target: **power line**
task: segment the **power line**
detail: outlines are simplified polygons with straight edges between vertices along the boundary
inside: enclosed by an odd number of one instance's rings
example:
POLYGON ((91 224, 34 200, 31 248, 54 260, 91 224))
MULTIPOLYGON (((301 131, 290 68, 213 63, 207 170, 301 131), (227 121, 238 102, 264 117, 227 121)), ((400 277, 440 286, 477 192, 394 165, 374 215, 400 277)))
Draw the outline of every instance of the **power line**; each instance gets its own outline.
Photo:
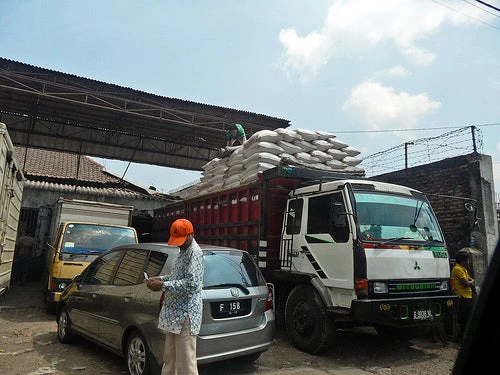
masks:
POLYGON ((465 2, 487 13, 497 17, 500 17, 500 15, 494 13, 479 6, 471 2, 472 1, 478 1, 476 0, 462 0, 465 2))
MULTIPOLYGON (((340 134, 368 133, 379 133, 402 132, 407 132, 437 130, 454 129, 458 129, 467 128, 471 126, 442 126, 444 127, 422 128, 396 129, 372 130, 364 130, 342 131, 337 131, 333 130, 333 133, 340 134)), ((473 126, 479 127, 500 126, 500 123, 488 123, 484 124, 474 124, 473 126)))
POLYGON ((436 2, 435 3, 447 8, 460 14, 471 19, 473 19, 484 24, 489 26, 498 30, 500 30, 500 28, 488 23, 484 21, 466 14, 460 11, 442 3, 436 0, 430 0, 434 2, 436 2))
POLYGON ((496 10, 499 11, 500 11, 500 8, 498 8, 492 5, 480 0, 474 0, 486 6, 496 10))

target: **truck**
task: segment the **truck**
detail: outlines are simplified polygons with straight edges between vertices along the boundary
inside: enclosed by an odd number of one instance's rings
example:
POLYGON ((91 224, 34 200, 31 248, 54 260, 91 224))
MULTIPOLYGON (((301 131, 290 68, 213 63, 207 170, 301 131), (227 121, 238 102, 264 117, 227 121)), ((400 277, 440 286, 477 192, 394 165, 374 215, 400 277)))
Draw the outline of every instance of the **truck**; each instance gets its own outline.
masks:
POLYGON ((122 205, 93 201, 75 199, 60 197, 51 208, 50 238, 47 244, 49 248, 47 260, 47 271, 45 288, 47 312, 54 313, 62 292, 71 281, 73 277, 81 273, 91 261, 95 259, 98 255, 118 245, 138 243, 137 231, 131 225, 133 206, 122 205))
POLYGON ((24 183, 24 176, 15 156, 15 150, 7 130, 7 126, 3 123, 0 123, 0 223, 0 295, 4 294, 10 287, 17 236, 18 227, 24 183))
POLYGON ((313 354, 323 352, 334 344, 337 329, 365 326, 373 326, 379 335, 407 340, 421 327, 436 326, 455 314, 457 301, 451 290, 449 255, 443 234, 430 204, 423 193, 408 187, 371 180, 367 178, 291 165, 278 165, 259 174, 258 180, 242 186, 176 201, 154 211, 153 226, 153 241, 165 241, 168 237, 170 224, 177 218, 183 217, 193 221, 197 242, 241 248, 253 254, 273 288, 275 309, 278 323, 284 326, 289 337, 298 349, 313 354))

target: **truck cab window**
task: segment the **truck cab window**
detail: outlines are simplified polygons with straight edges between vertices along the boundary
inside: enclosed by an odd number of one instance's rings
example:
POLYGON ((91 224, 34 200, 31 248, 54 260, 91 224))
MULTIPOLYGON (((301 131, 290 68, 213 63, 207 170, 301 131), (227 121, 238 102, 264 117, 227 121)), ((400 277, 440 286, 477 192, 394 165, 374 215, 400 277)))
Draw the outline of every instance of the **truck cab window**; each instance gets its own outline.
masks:
POLYGON ((286 218, 286 234, 296 234, 300 233, 300 231, 303 207, 303 199, 294 199, 289 201, 288 206, 286 218))
POLYGON ((341 212, 345 212, 345 208, 342 197, 342 193, 336 193, 314 197, 309 199, 307 233, 311 234, 328 233, 331 235, 336 242, 346 242, 349 238, 349 227, 347 221, 347 215, 343 214, 339 215, 335 215, 337 222, 332 221, 334 204, 339 207, 341 212))

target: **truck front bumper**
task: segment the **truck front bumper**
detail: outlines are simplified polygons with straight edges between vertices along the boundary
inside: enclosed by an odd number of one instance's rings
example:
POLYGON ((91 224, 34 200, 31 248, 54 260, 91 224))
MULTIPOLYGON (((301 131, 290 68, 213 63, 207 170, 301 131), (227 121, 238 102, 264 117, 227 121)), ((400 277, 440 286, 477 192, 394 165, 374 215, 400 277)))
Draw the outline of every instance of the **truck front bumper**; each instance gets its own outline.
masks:
POLYGON ((378 324, 396 327, 416 327, 436 324, 449 314, 455 313, 458 303, 458 298, 455 296, 438 296, 434 297, 423 297, 388 299, 380 299, 354 300, 352 303, 352 314, 354 320, 374 324, 378 324))

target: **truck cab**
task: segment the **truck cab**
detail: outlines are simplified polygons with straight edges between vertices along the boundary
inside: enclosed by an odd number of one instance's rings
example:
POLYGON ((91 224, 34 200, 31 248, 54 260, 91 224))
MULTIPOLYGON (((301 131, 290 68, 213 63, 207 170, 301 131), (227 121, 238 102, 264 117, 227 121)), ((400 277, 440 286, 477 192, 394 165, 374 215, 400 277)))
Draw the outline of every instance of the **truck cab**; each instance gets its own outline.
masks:
POLYGON ((128 244, 134 244, 138 243, 137 234, 134 228, 125 226, 110 225, 84 222, 66 222, 60 224, 57 230, 55 238, 50 247, 51 248, 47 289, 47 309, 50 313, 55 312, 55 306, 59 300, 62 292, 67 285, 69 285, 74 276, 82 273, 86 266, 100 254, 116 246, 128 244))
POLYGON ((411 328, 435 324, 454 309, 455 297, 451 296, 449 259, 443 235, 430 205, 423 194, 407 187, 366 180, 339 180, 300 188, 290 192, 284 217, 280 253, 281 269, 274 272, 282 293, 288 298, 282 302, 287 331, 297 347, 312 353, 321 351, 333 337, 334 327, 364 325, 374 326, 380 334, 392 333, 407 336, 411 328))

